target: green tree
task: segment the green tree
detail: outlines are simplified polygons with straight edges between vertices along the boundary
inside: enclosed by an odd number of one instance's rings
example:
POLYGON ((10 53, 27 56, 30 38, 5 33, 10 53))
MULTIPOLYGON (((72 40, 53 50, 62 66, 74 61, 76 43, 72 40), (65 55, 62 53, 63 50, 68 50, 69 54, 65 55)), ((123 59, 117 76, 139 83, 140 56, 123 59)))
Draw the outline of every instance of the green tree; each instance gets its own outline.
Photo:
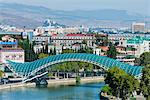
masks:
POLYGON ((122 70, 116 67, 112 67, 114 68, 109 69, 107 73, 107 75, 105 79, 106 84, 108 84, 112 91, 112 93, 114 96, 122 98, 124 100, 125 100, 129 97, 131 96, 132 92, 136 90, 138 88, 139 88, 137 84, 139 84, 138 81, 136 81, 134 77, 129 75, 122 70))
POLYGON ((39 60, 40 59, 50 56, 48 54, 40 53, 38 56, 39 60))
POLYGON ((53 54, 54 55, 56 55, 56 47, 54 47, 53 54))
POLYGON ((82 44, 86 44, 87 46, 87 42, 88 41, 84 40, 83 39, 82 44))
POLYGON ((37 60, 38 57, 37 54, 36 55, 33 49, 33 44, 30 43, 28 38, 24 40, 22 39, 20 39, 18 44, 19 44, 20 47, 24 49, 25 55, 25 61, 28 62, 32 61, 37 60))
POLYGON ((111 88, 110 87, 106 85, 107 86, 102 87, 101 91, 108 94, 108 95, 112 95, 111 88))
POLYGON ((116 59, 117 54, 116 47, 111 43, 110 42, 109 49, 107 52, 107 56, 111 58, 116 59))
POLYGON ((148 65, 149 63, 150 65, 150 52, 147 52, 143 53, 141 56, 140 54, 140 58, 136 59, 136 61, 139 65, 144 66, 148 65))
POLYGON ((73 53, 76 52, 72 49, 63 49, 62 54, 67 53, 73 53))
POLYGON ((1 69, 0 72, 0 78, 2 78, 4 73, 1 69))
POLYGON ((48 44, 46 44, 45 47, 44 51, 43 52, 43 53, 48 54, 48 44))
POLYGON ((150 100, 150 65, 148 65, 144 67, 142 72, 143 72, 142 78, 141 81, 141 88, 143 95, 148 99, 146 100, 150 100))
POLYGON ((82 47, 79 51, 78 49, 78 53, 93 53, 93 49, 86 46, 87 47, 82 47))
POLYGON ((95 35, 96 39, 96 44, 102 46, 108 46, 109 40, 108 39, 108 35, 95 34, 97 35, 95 35))

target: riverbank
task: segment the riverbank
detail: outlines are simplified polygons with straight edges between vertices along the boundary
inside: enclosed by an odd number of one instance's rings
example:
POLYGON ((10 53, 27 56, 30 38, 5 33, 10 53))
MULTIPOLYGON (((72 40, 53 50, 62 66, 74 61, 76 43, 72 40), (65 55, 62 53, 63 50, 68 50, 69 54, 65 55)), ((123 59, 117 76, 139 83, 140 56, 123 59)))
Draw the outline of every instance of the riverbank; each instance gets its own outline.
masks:
POLYGON ((21 87, 34 86, 35 86, 35 83, 14 83, 10 84, 0 85, 0 90, 7 89, 17 88, 21 87))
MULTIPOLYGON (((51 80, 47 80, 49 86, 64 85, 69 85, 76 84, 76 79, 74 78, 69 79, 71 78, 67 79, 59 79, 51 80)), ((34 87, 37 85, 34 83, 12 83, 14 84, 10 84, 0 85, 0 90, 5 89, 17 88, 22 87, 34 87)), ((99 82, 103 82, 104 81, 104 77, 96 76, 98 77, 87 77, 81 78, 81 83, 90 83, 99 82)))
MULTIPOLYGON (((49 86, 60 85, 69 85, 76 84, 76 79, 74 78, 70 78, 68 79, 64 79, 52 80, 48 80, 48 84, 49 86)), ((81 84, 86 83, 91 83, 100 82, 104 82, 104 77, 103 77, 97 76, 99 77, 87 77, 81 78, 81 84)))

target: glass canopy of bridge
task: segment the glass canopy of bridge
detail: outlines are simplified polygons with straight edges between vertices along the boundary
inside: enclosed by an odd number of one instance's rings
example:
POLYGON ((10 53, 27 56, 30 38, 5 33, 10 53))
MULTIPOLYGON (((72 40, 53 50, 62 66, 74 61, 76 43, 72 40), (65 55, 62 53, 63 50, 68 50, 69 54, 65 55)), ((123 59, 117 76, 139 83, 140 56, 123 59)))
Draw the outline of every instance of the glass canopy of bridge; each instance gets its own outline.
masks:
POLYGON ((105 69, 106 70, 110 68, 115 66, 118 67, 123 70, 129 74, 133 75, 137 77, 142 74, 141 73, 143 67, 141 66, 134 66, 120 62, 118 61, 107 57, 95 55, 93 54, 76 53, 71 53, 73 54, 62 54, 58 55, 50 56, 46 58, 38 60, 31 62, 22 63, 18 63, 10 61, 6 61, 8 62, 8 64, 13 71, 14 72, 20 75, 24 75, 26 76, 31 75, 42 69, 54 64, 61 63, 59 62, 72 61, 81 61, 91 63, 99 66, 105 69))

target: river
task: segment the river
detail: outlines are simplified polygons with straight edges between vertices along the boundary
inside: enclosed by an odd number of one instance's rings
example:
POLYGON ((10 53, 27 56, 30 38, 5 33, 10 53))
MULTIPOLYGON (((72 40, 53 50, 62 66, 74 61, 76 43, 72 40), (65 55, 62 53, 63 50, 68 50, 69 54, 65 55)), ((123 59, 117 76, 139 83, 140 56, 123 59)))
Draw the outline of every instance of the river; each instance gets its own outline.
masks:
POLYGON ((77 86, 75 85, 61 86, 45 87, 46 88, 38 87, 24 87, 13 89, 5 90, 1 90, 0 93, 0 100, 100 100, 99 95, 100 90, 105 84, 102 82, 98 83, 82 84, 77 86))

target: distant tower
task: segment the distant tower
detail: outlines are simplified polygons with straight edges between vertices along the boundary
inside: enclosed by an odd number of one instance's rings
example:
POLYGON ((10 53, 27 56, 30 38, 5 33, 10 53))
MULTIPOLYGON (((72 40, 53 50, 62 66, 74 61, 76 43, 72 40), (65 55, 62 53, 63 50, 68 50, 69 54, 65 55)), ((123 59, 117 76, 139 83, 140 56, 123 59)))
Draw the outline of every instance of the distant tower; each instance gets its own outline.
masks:
POLYGON ((144 32, 145 30, 145 23, 139 23, 133 22, 132 25, 132 33, 139 32, 144 32))
POLYGON ((28 35, 26 31, 25 32, 25 27, 24 25, 23 32, 21 32, 21 35, 23 39, 27 39, 27 35, 28 35))

